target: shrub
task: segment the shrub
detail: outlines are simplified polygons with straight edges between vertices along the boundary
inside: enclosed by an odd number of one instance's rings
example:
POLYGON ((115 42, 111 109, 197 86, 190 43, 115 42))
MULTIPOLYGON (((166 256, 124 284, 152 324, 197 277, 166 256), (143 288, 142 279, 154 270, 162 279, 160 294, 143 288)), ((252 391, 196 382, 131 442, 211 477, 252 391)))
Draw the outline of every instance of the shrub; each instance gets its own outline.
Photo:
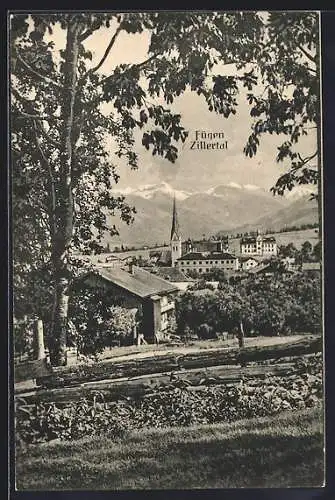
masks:
POLYGON ((198 329, 198 335, 200 339, 204 340, 209 339, 213 339, 217 338, 217 335, 213 327, 208 325, 209 324, 203 323, 205 324, 201 324, 198 329))
POLYGON ((107 294, 104 290, 97 287, 83 286, 78 286, 73 290, 69 310, 69 315, 76 331, 76 339, 78 352, 85 355, 97 354, 107 347, 111 346, 116 341, 123 345, 128 345, 132 343, 132 329, 136 323, 136 319, 133 311, 115 304, 115 300, 113 296, 107 294))
POLYGON ((19 403, 16 408, 16 436, 19 442, 24 442, 33 443, 43 441, 48 441, 57 438, 65 440, 77 439, 89 435, 96 435, 103 434, 115 438, 119 438, 125 434, 127 430, 127 421, 123 418, 122 404, 118 404, 117 411, 108 408, 102 403, 97 403, 95 398, 91 401, 84 399, 70 404, 62 408, 57 407, 56 403, 41 403, 29 408, 19 403))

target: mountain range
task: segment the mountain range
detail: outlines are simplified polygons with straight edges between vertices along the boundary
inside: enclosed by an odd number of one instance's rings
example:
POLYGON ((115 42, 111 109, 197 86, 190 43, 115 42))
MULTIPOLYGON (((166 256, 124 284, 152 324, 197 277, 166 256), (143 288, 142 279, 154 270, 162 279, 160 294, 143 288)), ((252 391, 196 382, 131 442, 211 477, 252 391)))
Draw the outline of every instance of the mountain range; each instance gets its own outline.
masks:
POLYGON ((288 196, 273 196, 271 192, 254 185, 240 185, 232 182, 226 185, 220 185, 204 191, 193 192, 177 190, 167 183, 163 182, 159 184, 141 186, 137 188, 127 188, 114 192, 124 194, 128 204, 135 207, 137 212, 134 223, 128 226, 112 217, 111 222, 116 224, 119 229, 120 235, 118 239, 112 238, 116 245, 118 241, 128 245, 148 245, 159 243, 168 242, 170 235, 173 196, 176 196, 178 214, 180 229, 183 239, 192 238, 200 238, 219 233, 228 233, 254 230, 258 228, 262 230, 269 229, 277 230, 287 226, 298 225, 317 222, 318 214, 316 201, 310 201, 310 189, 292 191, 288 196))

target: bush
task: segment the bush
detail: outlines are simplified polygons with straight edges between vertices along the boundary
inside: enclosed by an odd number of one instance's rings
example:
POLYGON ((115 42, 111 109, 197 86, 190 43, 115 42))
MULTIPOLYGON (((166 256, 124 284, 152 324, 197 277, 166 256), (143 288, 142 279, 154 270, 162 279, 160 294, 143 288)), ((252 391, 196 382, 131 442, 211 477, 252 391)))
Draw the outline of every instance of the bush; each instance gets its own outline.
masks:
POLYGON ((124 414, 122 404, 118 405, 117 410, 109 409, 102 403, 97 403, 95 397, 92 402, 84 398, 78 402, 72 403, 63 408, 57 407, 55 403, 41 403, 29 408, 22 405, 22 399, 16 407, 16 438, 21 442, 33 443, 47 441, 58 438, 65 440, 77 439, 89 435, 96 435, 103 434, 115 438, 119 438, 125 434, 127 430, 127 421, 123 418, 124 414))
POLYGON ((79 286, 73 290, 69 310, 69 316, 76 332, 76 340, 78 352, 85 355, 97 354, 103 351, 104 348, 113 345, 116 341, 122 345, 129 345, 133 343, 132 330, 137 321, 133 311, 115 304, 115 299, 112 295, 108 295, 104 290, 97 287, 79 286))
POLYGON ((214 332, 214 328, 205 323, 206 324, 201 324, 198 329, 198 334, 199 338, 203 340, 212 339, 216 339, 217 337, 217 335, 215 331, 214 332))
POLYGON ((303 332, 318 333, 321 329, 321 297, 320 278, 298 273, 292 276, 280 275, 269 277, 265 276, 252 276, 240 283, 229 284, 222 282, 218 291, 205 290, 202 282, 197 283, 192 290, 188 289, 185 293, 179 296, 176 302, 176 313, 178 332, 184 331, 186 326, 197 332, 201 324, 207 324, 216 331, 231 331, 236 328, 242 318, 246 336, 252 330, 259 335, 274 335, 286 333, 290 330, 295 333, 303 332))

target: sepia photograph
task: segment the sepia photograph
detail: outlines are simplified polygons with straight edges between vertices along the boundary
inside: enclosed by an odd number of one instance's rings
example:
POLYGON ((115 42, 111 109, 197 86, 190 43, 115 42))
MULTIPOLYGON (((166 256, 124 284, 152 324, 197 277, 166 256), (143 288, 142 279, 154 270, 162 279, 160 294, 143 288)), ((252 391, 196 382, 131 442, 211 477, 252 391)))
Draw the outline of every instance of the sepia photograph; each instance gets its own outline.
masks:
POLYGON ((15 491, 65 491, 179 490, 237 488, 319 488, 325 485, 324 314, 322 103, 320 11, 32 11, 8 12, 9 141, 11 201, 12 288, 13 444, 15 491))

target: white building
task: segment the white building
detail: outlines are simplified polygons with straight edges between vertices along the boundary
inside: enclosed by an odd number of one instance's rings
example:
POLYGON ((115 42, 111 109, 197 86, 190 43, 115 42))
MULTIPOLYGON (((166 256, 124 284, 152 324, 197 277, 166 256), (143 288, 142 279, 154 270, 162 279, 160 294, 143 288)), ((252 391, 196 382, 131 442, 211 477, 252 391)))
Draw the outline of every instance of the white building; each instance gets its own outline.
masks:
POLYGON ((259 263, 257 259, 253 257, 240 257, 239 260, 239 269, 243 271, 247 271, 258 266, 259 263))
POLYGON ((178 259, 176 264, 179 269, 183 272, 195 271, 200 274, 202 273, 206 273, 214 269, 220 269, 228 273, 237 271, 239 266, 237 257, 229 253, 217 252, 189 252, 178 259))
POLYGON ((275 237, 268 237, 258 234, 257 236, 253 236, 243 237, 240 241, 240 251, 241 255, 245 256, 250 255, 266 256, 277 255, 277 245, 275 237))

